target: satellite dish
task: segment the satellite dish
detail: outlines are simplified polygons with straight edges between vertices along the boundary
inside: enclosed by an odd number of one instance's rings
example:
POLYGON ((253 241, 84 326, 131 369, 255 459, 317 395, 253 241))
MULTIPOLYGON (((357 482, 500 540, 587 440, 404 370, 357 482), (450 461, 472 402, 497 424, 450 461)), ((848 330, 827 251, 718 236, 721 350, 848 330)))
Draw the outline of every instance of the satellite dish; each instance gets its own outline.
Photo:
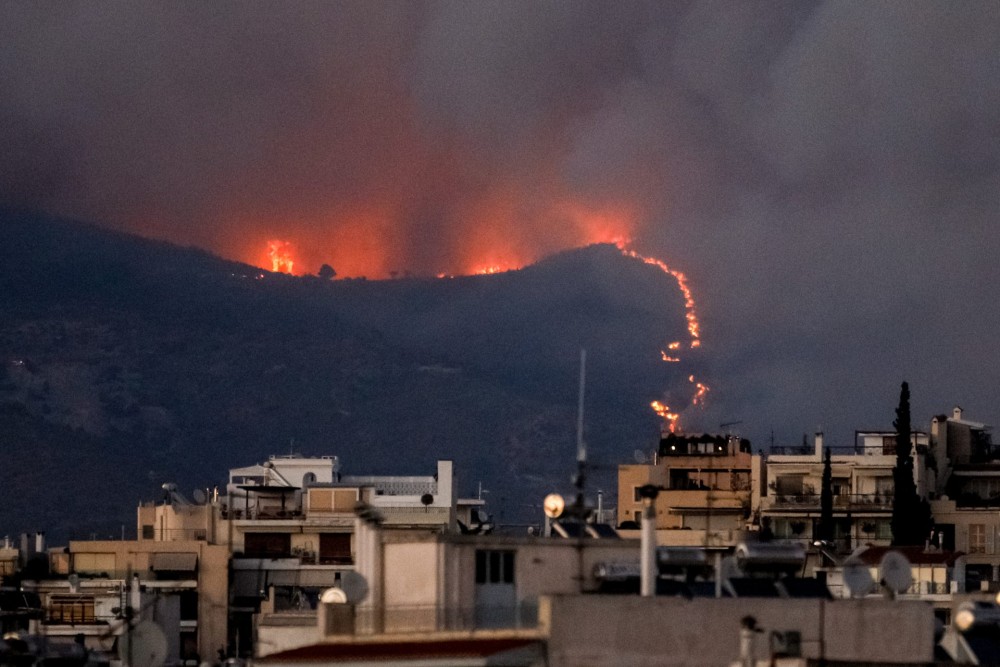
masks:
POLYGON ((352 604, 356 604, 364 600, 367 596, 369 592, 369 587, 364 576, 355 571, 348 571, 341 574, 340 588, 346 596, 347 601, 352 604))
POLYGON ((201 489, 195 489, 192 494, 192 496, 197 504, 202 505, 207 502, 207 496, 205 492, 201 489))
POLYGON ((868 567, 858 560, 849 560, 844 563, 843 570, 843 582, 851 598, 861 598, 875 591, 875 583, 868 567))
POLYGON ((320 595, 320 602, 326 604, 348 604, 348 599, 347 595, 341 588, 328 588, 320 595))
POLYGON ((902 593, 909 589, 913 581, 910 562, 903 554, 897 551, 889 551, 882 557, 879 567, 880 582, 896 593, 902 593))
POLYGON ((122 635, 119 647, 120 658, 125 659, 130 658, 129 664, 138 665, 146 665, 150 667, 163 667, 167 656, 167 641, 164 633, 160 626, 150 620, 143 620, 122 635))
POLYGON ((546 516, 552 519, 558 518, 563 512, 565 508, 565 501, 561 495, 555 493, 551 493, 544 498, 543 505, 543 510, 546 516))
POLYGON ((633 455, 634 460, 638 464, 648 464, 648 458, 646 454, 643 450, 639 449, 635 449, 633 455))

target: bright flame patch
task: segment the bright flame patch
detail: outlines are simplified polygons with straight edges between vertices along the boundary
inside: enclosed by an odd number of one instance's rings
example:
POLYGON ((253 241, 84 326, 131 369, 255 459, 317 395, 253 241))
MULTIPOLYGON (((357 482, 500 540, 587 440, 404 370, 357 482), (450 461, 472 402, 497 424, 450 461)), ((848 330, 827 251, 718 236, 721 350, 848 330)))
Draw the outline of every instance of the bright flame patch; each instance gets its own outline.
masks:
POLYGON ((272 271, 276 273, 293 273, 294 263, 292 256, 292 247, 290 242, 277 240, 272 240, 268 242, 268 255, 271 261, 272 271))

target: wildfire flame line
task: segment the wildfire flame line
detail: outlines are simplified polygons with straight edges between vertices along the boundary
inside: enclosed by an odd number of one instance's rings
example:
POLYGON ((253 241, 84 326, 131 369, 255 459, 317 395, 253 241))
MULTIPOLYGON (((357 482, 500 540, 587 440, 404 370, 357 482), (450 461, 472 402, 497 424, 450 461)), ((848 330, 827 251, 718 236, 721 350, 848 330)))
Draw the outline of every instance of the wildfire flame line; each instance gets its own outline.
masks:
MULTIPOLYGON (((618 240, 614 244, 624 256, 640 260, 646 264, 654 266, 675 279, 685 301, 685 317, 690 338, 688 348, 692 349, 701 347, 701 328, 696 312, 696 305, 685 274, 670 267, 661 260, 643 255, 629 247, 628 241, 618 240)), ((671 434, 677 431, 679 423, 680 413, 671 411, 670 407, 663 402, 654 400, 649 404, 656 414, 665 420, 665 425, 671 434)), ((696 380, 694 375, 689 375, 688 380, 694 387, 694 392, 689 405, 703 407, 710 388, 704 383, 696 380)), ((676 353, 681 347, 679 340, 666 344, 666 349, 660 351, 663 362, 678 363, 682 360, 676 353)))
MULTIPOLYGON (((687 350, 701 347, 701 325, 696 313, 696 304, 685 274, 669 266, 664 262, 656 258, 643 255, 630 247, 630 239, 615 238, 612 242, 623 256, 635 259, 657 268, 674 279, 684 299, 685 315, 689 337, 687 350)), ((295 263, 292 258, 293 250, 291 243, 285 241, 273 240, 268 242, 267 249, 273 271, 292 274, 295 263)), ((656 414, 665 420, 665 426, 672 434, 678 427, 680 412, 673 412, 669 406, 660 401, 653 401, 650 405, 656 414)), ((695 390, 689 405, 703 407, 709 390, 708 386, 702 382, 696 381, 694 375, 689 375, 688 380, 695 390)), ((661 352, 661 361, 669 363, 681 363, 681 357, 678 353, 682 347, 681 341, 674 341, 665 345, 661 352)), ((512 268, 494 264, 477 267, 474 272, 480 274, 495 274, 510 270, 512 268)), ((451 278, 454 274, 440 273, 437 278, 451 278)))

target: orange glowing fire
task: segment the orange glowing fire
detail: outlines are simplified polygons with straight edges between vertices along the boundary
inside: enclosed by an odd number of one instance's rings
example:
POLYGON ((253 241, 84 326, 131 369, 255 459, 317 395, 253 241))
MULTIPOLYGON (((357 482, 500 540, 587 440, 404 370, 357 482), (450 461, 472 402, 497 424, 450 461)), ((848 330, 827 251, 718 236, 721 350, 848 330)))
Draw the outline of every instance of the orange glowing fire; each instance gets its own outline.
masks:
POLYGON ((473 273, 480 275, 491 275, 505 272, 509 270, 499 265, 489 265, 491 266, 486 266, 475 269, 473 273))
MULTIPOLYGON (((685 274, 669 267, 666 263, 658 259, 642 255, 629 247, 629 241, 619 239, 614 243, 623 255, 637 259, 649 265, 654 266, 675 279, 684 298, 685 306, 685 316, 689 337, 688 349, 700 348, 701 344, 701 327, 696 312, 695 302, 685 274)), ((666 428, 673 434, 679 427, 680 412, 671 412, 669 406, 659 401, 652 401, 651 406, 658 416, 664 419, 666 428)), ((695 390, 689 405, 703 407, 710 388, 705 383, 696 381, 694 375, 688 377, 695 390)), ((676 353, 682 346, 681 341, 673 341, 666 345, 666 349, 661 350, 661 360, 670 363, 678 363, 682 360, 676 353)))
POLYGON ((665 273, 671 275, 676 281, 685 301, 687 327, 691 338, 690 347, 695 348, 700 346, 700 324, 695 311, 695 302, 684 273, 670 268, 667 264, 660 260, 655 258, 644 256, 629 248, 627 241, 620 241, 616 243, 620 251, 626 256, 638 259, 649 265, 655 266, 665 273))
POLYGON ((666 421, 670 433, 674 433, 676 428, 679 417, 679 414, 670 412, 670 407, 658 401, 652 401, 650 405, 654 412, 666 421))
MULTIPOLYGON (((452 269, 433 273, 443 279, 472 274, 490 275, 517 270, 537 260, 539 256, 573 246, 606 243, 613 244, 622 255, 655 267, 675 280, 683 299, 688 336, 686 342, 670 341, 661 350, 661 361, 674 364, 682 363, 685 352, 701 348, 701 326, 687 276, 659 259, 641 254, 633 248, 631 240, 643 213, 632 204, 619 202, 595 206, 580 203, 571 199, 556 198, 536 211, 542 224, 527 227, 513 223, 523 217, 523 198, 517 188, 498 188, 483 199, 467 204, 462 212, 464 219, 474 222, 466 227, 460 247, 443 251, 440 258, 444 269, 450 264, 452 269)), ((299 265, 328 261, 341 276, 369 276, 380 278, 395 275, 407 257, 405 246, 396 233, 400 206, 390 203, 346 207, 331 214, 328 236, 319 247, 305 247, 299 265)), ((267 255, 273 271, 291 274, 297 265, 293 245, 289 241, 273 240, 267 243, 267 255)), ((651 408, 665 421, 664 425, 671 433, 678 429, 681 410, 673 411, 664 402, 652 401, 651 408)), ((688 378, 694 392, 687 405, 703 407, 710 387, 692 376, 688 378)))
POLYGON ((274 240, 268 241, 268 255, 271 261, 272 271, 276 273, 293 273, 294 263, 292 256, 292 244, 286 241, 274 240))
POLYGON ((703 405, 704 403, 705 397, 709 391, 709 387, 701 382, 696 382, 692 374, 689 378, 689 382, 695 386, 695 393, 692 399, 692 405, 703 405))

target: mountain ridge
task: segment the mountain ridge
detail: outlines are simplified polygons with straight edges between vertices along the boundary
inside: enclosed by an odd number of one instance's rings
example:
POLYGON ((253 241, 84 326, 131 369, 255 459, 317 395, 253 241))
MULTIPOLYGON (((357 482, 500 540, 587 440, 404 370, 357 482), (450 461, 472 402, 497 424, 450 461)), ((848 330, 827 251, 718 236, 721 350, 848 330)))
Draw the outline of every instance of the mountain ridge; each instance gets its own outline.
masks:
MULTIPOLYGON (((469 494, 479 481, 496 490, 490 498, 493 511, 509 520, 535 517, 543 494, 566 488, 573 465, 579 348, 588 349, 587 438, 594 458, 611 465, 654 442, 659 422, 646 406, 665 387, 686 383, 678 370, 660 362, 658 349, 668 339, 686 339, 683 303, 670 277, 605 245, 565 252, 516 272, 448 279, 334 280, 274 274, 205 253, 38 214, 0 212, 0 243, 19 250, 17 260, 0 267, 0 350, 0 438, 11 463, 0 474, 5 500, 0 510, 0 531, 46 530, 64 536, 114 535, 133 530, 135 502, 158 498, 160 483, 171 481, 183 488, 214 486, 224 481, 226 470, 293 449, 306 454, 338 454, 350 471, 378 474, 416 474, 433 469, 435 458, 455 459, 462 492, 469 494), (45 477, 60 485, 60 495, 46 491, 45 477)), ((607 469, 593 476, 594 487, 612 488, 613 474, 607 469)))

